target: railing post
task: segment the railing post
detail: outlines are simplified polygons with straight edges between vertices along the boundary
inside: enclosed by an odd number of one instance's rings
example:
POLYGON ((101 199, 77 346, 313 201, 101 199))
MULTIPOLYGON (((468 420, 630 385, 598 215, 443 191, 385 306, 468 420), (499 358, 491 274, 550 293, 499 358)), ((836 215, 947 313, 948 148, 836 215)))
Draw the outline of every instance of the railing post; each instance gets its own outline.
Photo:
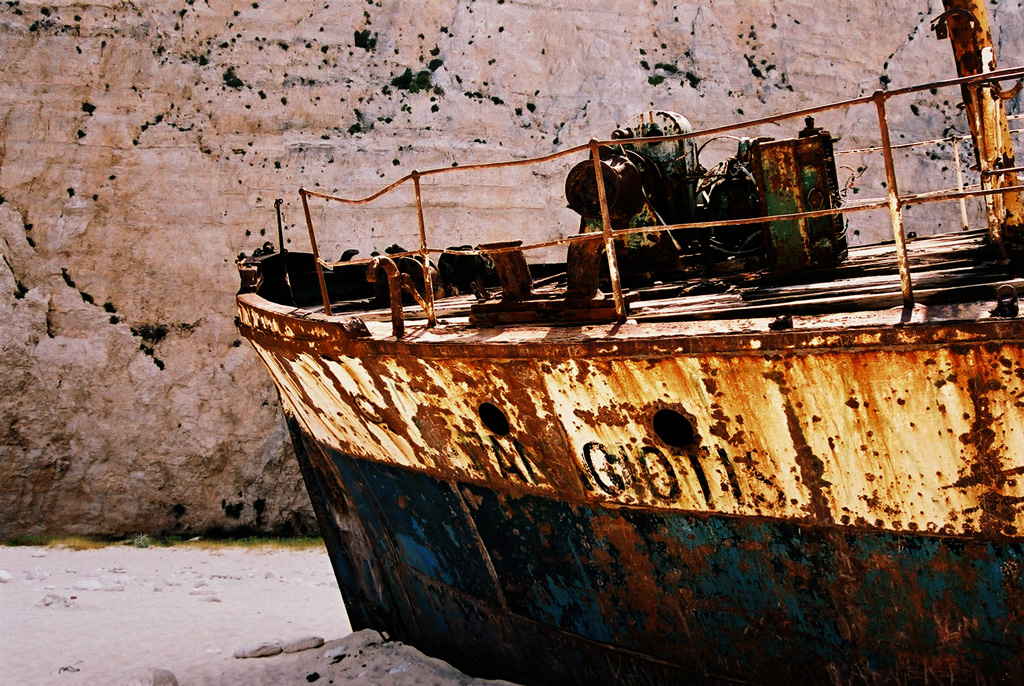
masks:
POLYGON ((591 139, 589 146, 595 173, 602 220, 603 234, 616 313, 619 322, 624 322, 626 318, 625 304, 623 298, 614 240, 612 233, 610 214, 599 155, 599 148, 597 140, 591 139))
POLYGON ((395 262, 389 257, 379 256, 374 258, 367 268, 366 279, 372 283, 377 281, 378 271, 382 269, 385 273, 389 292, 389 304, 391 310, 393 333, 396 339, 401 339, 404 335, 405 328, 404 323, 404 311, 402 301, 402 276, 395 262))
MULTIPOLYGON (((952 139, 953 143, 954 163, 957 182, 957 189, 960 193, 964 190, 964 186, 962 170, 962 166, 960 158, 960 136, 953 134, 952 139)), ((966 231, 970 229, 965 197, 959 198, 959 205, 961 217, 962 230, 966 231)))
POLYGON ((315 263, 326 316, 332 315, 328 293, 319 254, 307 198, 307 192, 304 188, 300 188, 299 192, 302 203, 315 263))
MULTIPOLYGON (((992 153, 989 149, 990 138, 988 130, 988 122, 980 107, 968 108, 968 114, 974 114, 973 131, 977 132, 976 141, 978 147, 976 153, 980 177, 980 185, 982 190, 990 190, 994 187, 993 178, 990 173, 992 168, 991 163, 992 153)), ((1001 218, 1001 197, 993 194, 985 194, 984 199, 990 238, 997 248, 1002 259, 1007 260, 1008 256, 1004 242, 1003 225, 1001 218)), ((981 103, 991 93, 980 83, 973 87, 971 100, 975 103, 981 103)))
POLYGON ((886 174, 888 195, 888 204, 897 253, 902 295, 905 306, 912 306, 914 302, 909 262, 904 231, 902 211, 903 207, 898 190, 889 130, 885 110, 886 93, 880 90, 874 93, 873 100, 877 109, 886 174))
POLYGON ((432 277, 430 271, 421 193, 420 179, 421 175, 419 171, 415 170, 411 173, 414 187, 420 245, 419 253, 421 257, 424 275, 424 288, 423 299, 426 306, 424 307, 427 319, 427 327, 434 327, 436 323, 432 277))

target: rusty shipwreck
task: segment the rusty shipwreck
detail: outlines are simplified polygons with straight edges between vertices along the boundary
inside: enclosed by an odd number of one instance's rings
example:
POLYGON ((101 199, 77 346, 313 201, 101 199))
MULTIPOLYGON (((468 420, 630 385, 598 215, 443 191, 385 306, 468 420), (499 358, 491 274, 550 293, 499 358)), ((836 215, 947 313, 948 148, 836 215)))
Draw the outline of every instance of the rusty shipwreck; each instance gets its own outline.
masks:
POLYGON ((379 629, 476 674, 545 683, 1024 683, 1024 330, 1016 295, 1024 268, 1024 211, 1012 143, 1019 116, 1005 113, 1024 68, 997 69, 982 2, 949 0, 934 28, 952 42, 958 77, 738 124, 696 131, 678 114, 650 111, 624 123, 612 136, 542 158, 413 172, 369 198, 350 199, 301 190, 312 253, 266 247, 238 261, 243 285, 237 299, 240 327, 277 383, 304 477, 354 626, 379 629), (571 160, 564 191, 577 223, 567 235, 538 243, 513 234, 507 241, 445 249, 432 238, 428 180, 551 162, 571 160), (324 260, 313 204, 368 205, 400 188, 410 189, 418 247, 368 259, 324 260), (884 183, 880 197, 843 197, 841 149, 816 121, 850 108, 868 108, 877 122, 875 143, 856 154, 873 154, 884 183), (892 142, 887 113, 893 101, 927 91, 963 100, 963 128, 917 144, 892 142), (906 193, 897 174, 900 159, 964 141, 976 154, 952 182, 906 193), (938 204, 960 213, 954 231, 914 237, 903 224, 907 208, 938 204), (876 216, 890 238, 872 245, 848 245, 846 228, 855 216, 876 216), (707 171, 698 157, 704 142, 726 136, 736 152, 707 171), (564 264, 527 260, 530 250, 564 248, 564 264), (764 136, 767 125, 789 136, 764 136))

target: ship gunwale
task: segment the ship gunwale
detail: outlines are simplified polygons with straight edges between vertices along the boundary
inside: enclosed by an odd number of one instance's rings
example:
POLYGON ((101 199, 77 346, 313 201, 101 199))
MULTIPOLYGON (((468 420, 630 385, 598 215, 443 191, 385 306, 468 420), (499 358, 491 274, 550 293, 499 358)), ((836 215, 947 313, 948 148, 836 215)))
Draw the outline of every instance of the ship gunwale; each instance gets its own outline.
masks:
MULTIPOLYGON (((338 316, 328 318, 272 303, 255 294, 240 294, 237 299, 243 318, 240 328, 244 336, 267 347, 292 348, 311 353, 351 355, 399 355, 426 358, 533 358, 566 357, 583 348, 589 356, 624 358, 669 353, 693 355, 730 353, 761 356, 774 353, 835 352, 859 349, 936 348, 983 343, 1020 343, 1024 338, 1024 320, 996 318, 974 319, 968 315, 988 311, 992 304, 984 301, 959 305, 961 318, 901 323, 902 307, 868 313, 874 321, 858 325, 831 323, 819 328, 796 328, 784 331, 767 330, 768 319, 746 320, 747 325, 755 322, 764 327, 756 330, 690 333, 683 327, 669 323, 633 323, 611 325, 514 327, 516 332, 555 330, 562 339, 558 341, 515 340, 471 341, 459 337, 481 331, 461 324, 412 330, 405 338, 350 338, 338 316), (429 336, 434 340, 417 342, 417 336, 429 336), (615 330, 614 339, 607 338, 610 330, 615 330)), ((813 326, 814 317, 808 317, 806 323, 813 326)))

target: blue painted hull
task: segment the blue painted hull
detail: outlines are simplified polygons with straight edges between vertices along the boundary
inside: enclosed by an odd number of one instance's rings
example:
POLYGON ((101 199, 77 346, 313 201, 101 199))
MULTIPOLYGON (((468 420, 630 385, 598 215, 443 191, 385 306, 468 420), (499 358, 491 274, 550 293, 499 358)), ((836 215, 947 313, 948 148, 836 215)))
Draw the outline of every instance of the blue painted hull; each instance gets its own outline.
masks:
POLYGON ((480 484, 447 482, 416 471, 352 458, 314 443, 290 421, 299 459, 354 627, 377 628, 476 674, 540 683, 750 683, 791 684, 1024 683, 1019 657, 1024 638, 1024 547, 1016 542, 811 525, 799 521, 565 502, 535 495, 498 492, 480 484))

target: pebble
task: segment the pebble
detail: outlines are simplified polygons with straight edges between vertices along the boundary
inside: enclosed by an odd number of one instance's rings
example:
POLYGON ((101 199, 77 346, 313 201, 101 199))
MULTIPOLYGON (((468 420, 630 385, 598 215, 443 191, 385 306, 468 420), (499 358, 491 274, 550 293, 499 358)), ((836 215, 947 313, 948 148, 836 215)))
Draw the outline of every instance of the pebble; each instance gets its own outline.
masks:
POLYGON ((234 651, 234 657, 240 659, 270 656, 280 654, 283 650, 281 641, 268 641, 245 646, 234 651))
POLYGON ((25 578, 28 580, 43 580, 49 577, 49 573, 45 572, 45 571, 38 567, 34 567, 25 573, 25 578))
POLYGON ((199 598, 200 601, 209 602, 217 602, 217 603, 221 602, 221 598, 214 596, 203 596, 199 598))
POLYGON ((307 636, 284 643, 282 647, 284 653, 293 653, 318 648, 324 644, 324 638, 317 636, 307 636))
POLYGON ((69 607, 74 603, 66 597, 57 594, 47 593, 40 601, 36 603, 36 607, 48 607, 52 606, 69 607))
POLYGON ((42 558, 47 556, 47 552, 44 550, 36 550, 31 553, 31 557, 36 558, 42 558))
POLYGON ((118 580, 111 582, 106 582, 93 578, 87 578, 76 581, 73 585, 74 590, 89 591, 97 591, 120 592, 125 591, 125 582, 118 580))
POLYGON ((208 596, 216 594, 216 590, 211 588, 198 588, 189 592, 189 595, 196 596, 208 596))
POLYGON ((168 670, 156 668, 144 668, 125 675, 117 682, 117 686, 179 686, 178 682, 174 674, 168 670))
POLYGON ((7 583, 11 581, 13 577, 10 573, 5 570, 0 569, 0 583, 7 583))

